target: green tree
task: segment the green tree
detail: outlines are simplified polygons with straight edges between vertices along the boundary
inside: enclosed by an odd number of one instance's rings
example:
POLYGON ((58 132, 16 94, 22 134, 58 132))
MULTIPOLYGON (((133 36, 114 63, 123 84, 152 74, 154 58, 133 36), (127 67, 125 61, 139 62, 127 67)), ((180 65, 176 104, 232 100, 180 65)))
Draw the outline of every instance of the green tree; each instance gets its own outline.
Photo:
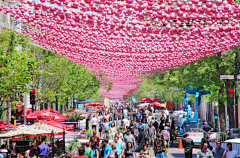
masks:
MULTIPOLYGON (((234 80, 220 80, 220 75, 234 75, 234 60, 235 56, 234 52, 237 49, 232 49, 227 51, 203 58, 197 61, 183 65, 180 67, 176 67, 172 69, 166 71, 162 73, 157 73, 147 76, 147 80, 152 84, 165 86, 168 88, 173 87, 178 87, 180 91, 184 91, 186 86, 189 84, 193 87, 197 88, 197 87, 201 86, 205 88, 205 90, 209 90, 213 94, 204 96, 207 99, 211 102, 218 102, 221 131, 225 131, 226 127, 225 116, 225 109, 227 96, 227 92, 228 88, 233 87, 234 83, 234 80)), ((227 106, 229 116, 230 128, 234 127, 233 107, 231 106, 227 106)), ((190 98, 194 101, 194 96, 190 98)))

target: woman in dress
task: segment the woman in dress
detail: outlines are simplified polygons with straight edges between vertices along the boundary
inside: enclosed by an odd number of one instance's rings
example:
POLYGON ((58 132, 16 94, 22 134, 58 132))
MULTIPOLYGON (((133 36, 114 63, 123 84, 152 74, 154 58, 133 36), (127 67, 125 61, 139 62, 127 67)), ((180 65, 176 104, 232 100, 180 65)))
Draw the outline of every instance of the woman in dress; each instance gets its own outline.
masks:
POLYGON ((150 158, 151 156, 150 157, 150 152, 148 150, 147 144, 144 144, 143 148, 144 149, 140 151, 139 157, 142 158, 150 158))
POLYGON ((104 122, 102 117, 101 120, 99 122, 99 129, 100 137, 102 137, 103 133, 103 124, 104 122))
POLYGON ((110 128, 113 122, 113 121, 112 117, 109 117, 109 128, 110 128))
POLYGON ((103 126, 104 138, 108 138, 109 130, 109 122, 108 124, 106 117, 104 120, 103 126))
POLYGON ((123 157, 124 158, 135 158, 135 154, 133 148, 132 149, 132 144, 133 143, 129 142, 127 143, 127 147, 124 152, 123 157))
POLYGON ((112 140, 114 140, 115 135, 117 132, 117 127, 116 129, 115 124, 114 121, 111 125, 109 132, 110 138, 112 140))

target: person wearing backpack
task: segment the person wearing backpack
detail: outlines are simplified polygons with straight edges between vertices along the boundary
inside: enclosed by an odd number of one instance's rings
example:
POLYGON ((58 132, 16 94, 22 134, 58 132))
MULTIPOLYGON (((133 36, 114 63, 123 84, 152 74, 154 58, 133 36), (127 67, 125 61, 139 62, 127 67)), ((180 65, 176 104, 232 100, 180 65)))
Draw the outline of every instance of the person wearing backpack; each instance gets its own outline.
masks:
POLYGON ((167 155, 167 149, 165 141, 162 139, 162 137, 161 133, 158 133, 157 135, 157 139, 155 140, 154 151, 156 158, 165 158, 167 155))

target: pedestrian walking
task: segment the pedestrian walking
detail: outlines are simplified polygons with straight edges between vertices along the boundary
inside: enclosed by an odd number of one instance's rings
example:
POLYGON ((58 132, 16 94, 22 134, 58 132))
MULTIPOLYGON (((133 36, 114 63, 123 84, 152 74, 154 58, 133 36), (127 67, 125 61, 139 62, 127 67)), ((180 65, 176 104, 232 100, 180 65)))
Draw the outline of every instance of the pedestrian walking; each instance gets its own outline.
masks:
POLYGON ((117 132, 117 126, 116 128, 114 121, 111 125, 111 126, 109 130, 110 139, 113 140, 114 140, 115 135, 117 132))
POLYGON ((90 137, 89 142, 90 143, 92 144, 95 143, 99 145, 100 141, 100 139, 96 134, 98 133, 95 131, 93 131, 93 136, 90 137))
POLYGON ((135 155, 132 144, 131 142, 128 142, 126 143, 127 145, 123 155, 123 158, 135 158, 135 155))
POLYGON ((168 130, 168 127, 166 126, 165 125, 164 130, 161 131, 161 133, 163 136, 163 138, 166 143, 166 144, 168 148, 168 143, 170 139, 170 134, 168 130))
POLYGON ((103 126, 104 138, 108 138, 109 130, 109 122, 108 124, 106 117, 104 120, 103 126))
POLYGON ((213 152, 212 150, 214 158, 222 158, 222 157, 224 153, 225 149, 221 147, 221 141, 216 141, 216 145, 217 147, 213 149, 213 152))
POLYGON ((115 155, 116 158, 121 158, 123 150, 124 150, 122 142, 119 142, 119 138, 117 137, 114 138, 114 142, 116 145, 116 151, 117 151, 115 155))
POLYGON ((157 135, 157 139, 155 141, 154 149, 154 153, 156 157, 157 158, 165 158, 167 154, 167 149, 165 141, 162 139, 162 136, 159 132, 157 135))
POLYGON ((141 131, 138 136, 137 138, 137 142, 138 146, 135 151, 137 152, 141 152, 139 151, 143 150, 144 143, 145 145, 147 141, 145 140, 148 139, 147 133, 145 131, 143 127, 141 127, 141 131))
POLYGON ((80 155, 74 156, 74 158, 88 158, 88 156, 84 155, 85 151, 86 150, 82 147, 81 146, 78 150, 78 154, 80 155))
POLYGON ((162 113, 162 117, 160 119, 160 124, 159 128, 160 132, 164 129, 165 123, 165 118, 163 114, 162 113))
MULTIPOLYGON (((197 158, 213 158, 213 154, 211 150, 208 149, 208 144, 206 141, 203 145, 203 149, 200 150, 197 155, 197 158)), ((232 156, 231 158, 233 158, 232 156)))
POLYGON ((129 129, 127 129, 127 134, 124 135, 124 141, 126 145, 124 146, 127 147, 127 143, 129 143, 129 141, 132 145, 133 146, 134 145, 135 147, 135 139, 133 135, 131 134, 131 130, 129 129))
POLYGON ((93 150, 89 148, 89 142, 86 142, 85 153, 84 155, 88 156, 88 158, 92 158, 93 156, 93 150))
POLYGON ((99 131, 100 137, 104 136, 103 131, 103 124, 104 122, 102 117, 101 120, 99 122, 99 131))
POLYGON ((48 145, 46 145, 46 139, 44 138, 43 137, 42 142, 38 147, 39 149, 39 157, 42 158, 47 158, 49 156, 49 152, 50 150, 48 145))
POLYGON ((222 157, 223 158, 237 158, 238 156, 238 152, 236 150, 232 149, 232 144, 231 143, 227 143, 227 148, 224 153, 222 157))
POLYGON ((105 138, 103 141, 104 145, 105 145, 104 152, 104 158, 110 158, 110 154, 112 153, 112 148, 108 143, 108 139, 105 138))
POLYGON ((156 134, 156 132, 155 127, 154 127, 152 122, 150 122, 150 124, 147 128, 148 137, 149 149, 151 144, 153 145, 154 148, 154 141, 156 134))
POLYGON ((100 158, 99 155, 100 157, 99 152, 98 145, 96 144, 92 144, 91 149, 92 147, 93 153, 93 158, 100 158))
POLYGON ((150 153, 148 149, 148 145, 146 144, 144 144, 143 148, 144 149, 140 151, 139 157, 142 158, 151 158, 151 157, 150 153))
POLYGON ((189 138, 189 134, 188 133, 184 133, 183 135, 182 142, 183 140, 183 145, 185 156, 185 158, 192 158, 192 152, 194 145, 193 139, 191 138, 189 138))
POLYGON ((92 128, 95 132, 96 131, 97 125, 98 121, 97 123, 97 119, 94 114, 92 119, 91 120, 92 128))

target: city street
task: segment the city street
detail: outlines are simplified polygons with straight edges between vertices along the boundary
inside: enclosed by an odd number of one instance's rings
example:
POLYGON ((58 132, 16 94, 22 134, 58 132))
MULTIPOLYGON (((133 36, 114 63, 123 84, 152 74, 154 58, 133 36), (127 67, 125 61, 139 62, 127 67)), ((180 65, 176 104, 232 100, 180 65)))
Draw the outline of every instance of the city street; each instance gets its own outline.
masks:
MULTIPOLYGON (((167 152, 168 150, 168 158, 185 158, 184 151, 184 149, 178 149, 178 140, 175 140, 173 146, 169 148, 168 148, 167 152)), ((196 155, 200 149, 196 147, 193 149, 193 158, 196 158, 196 155)), ((153 153, 152 147, 150 148, 151 158, 155 158, 154 151, 153 153)), ((137 155, 135 156, 138 156, 138 152, 137 155)))

